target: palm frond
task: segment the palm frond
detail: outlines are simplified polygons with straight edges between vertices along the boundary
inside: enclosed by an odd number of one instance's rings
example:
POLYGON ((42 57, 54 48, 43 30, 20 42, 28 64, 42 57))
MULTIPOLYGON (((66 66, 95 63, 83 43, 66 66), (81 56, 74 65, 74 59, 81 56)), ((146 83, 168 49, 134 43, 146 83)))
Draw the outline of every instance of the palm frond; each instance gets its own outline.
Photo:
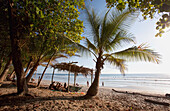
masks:
POLYGON ((136 46, 126 49, 122 51, 116 52, 111 55, 113 55, 124 58, 125 59, 131 61, 145 61, 157 63, 157 64, 160 63, 160 58, 161 58, 159 54, 156 52, 155 52, 147 47, 146 47, 142 44, 143 45, 139 45, 137 48, 136 46))
POLYGON ((87 20, 91 28, 91 30, 90 30, 93 36, 94 43, 97 44, 95 43, 100 43, 99 30, 100 25, 100 21, 101 21, 99 16, 97 16, 97 15, 94 10, 94 9, 89 8, 88 10, 88 8, 84 8, 86 9, 86 13, 88 18, 87 20), (91 10, 92 13, 90 13, 90 9, 91 10))
POLYGON ((108 29, 107 28, 107 24, 108 20, 107 22, 109 11, 110 13, 110 8, 106 13, 102 21, 101 25, 101 29, 100 34, 101 32, 100 36, 101 34, 101 42, 106 41, 102 39, 104 39, 103 35, 104 37, 106 34, 104 33, 106 33, 108 29))
POLYGON ((95 45, 93 44, 86 38, 86 41, 88 49, 94 50, 92 51, 95 53, 99 52, 98 51, 95 45))
MULTIPOLYGON (((40 63, 41 66, 46 67, 48 65, 44 63, 40 63)), ((51 66, 53 65, 52 61, 48 64, 51 66)))
POLYGON ((95 57, 96 57, 95 53, 94 53, 86 47, 80 44, 75 42, 71 39, 66 36, 59 33, 56 33, 56 36, 68 41, 69 42, 71 43, 70 46, 77 48, 80 52, 90 55, 91 52, 95 57))
POLYGON ((125 60, 123 59, 112 57, 114 56, 110 56, 105 60, 111 64, 114 64, 112 65, 116 66, 116 68, 119 68, 121 73, 124 74, 126 69, 127 69, 125 64, 125 60))
POLYGON ((40 63, 41 66, 46 67, 47 64, 40 63))
POLYGON ((93 54, 95 58, 97 58, 96 54, 92 51, 84 46, 78 43, 77 42, 76 46, 79 51, 83 53, 91 55, 89 54, 93 54))
POLYGON ((112 15, 110 16, 110 20, 109 20, 112 25, 111 25, 113 29, 112 30, 114 31, 112 31, 114 35, 117 31, 118 30, 128 30, 133 22, 135 22, 136 19, 139 13, 137 12, 131 12, 127 9, 127 10, 122 11, 124 12, 117 11, 119 10, 114 10, 112 11, 112 15))
POLYGON ((56 54, 52 57, 52 59, 50 55, 45 57, 41 60, 41 63, 47 63, 49 60, 51 58, 51 61, 54 61, 59 58, 69 58, 67 56, 63 54, 58 53, 56 54))
POLYGON ((123 46, 123 44, 128 43, 132 43, 130 42, 135 43, 135 37, 132 36, 132 34, 128 34, 127 32, 123 31, 119 31, 119 33, 117 33, 115 37, 110 43, 106 44, 107 45, 111 45, 109 46, 115 50, 118 48, 123 46))
MULTIPOLYGON (((127 37, 131 35, 127 33, 126 30, 129 29, 128 24, 130 24, 135 21, 133 20, 136 18, 133 14, 132 16, 132 13, 127 10, 121 13, 119 11, 115 10, 114 10, 110 13, 113 15, 108 16, 106 21, 105 19, 104 19, 106 23, 101 27, 105 30, 101 30, 104 31, 102 34, 101 38, 102 44, 100 45, 105 46, 107 45, 105 44, 111 45, 107 43, 109 43, 115 39, 117 37, 115 37, 118 33, 118 36, 127 37), (122 33, 119 33, 120 32, 122 33)), ((131 38, 127 39, 125 40, 131 40, 129 39, 131 38)), ((133 39, 132 37, 131 39, 133 39)))

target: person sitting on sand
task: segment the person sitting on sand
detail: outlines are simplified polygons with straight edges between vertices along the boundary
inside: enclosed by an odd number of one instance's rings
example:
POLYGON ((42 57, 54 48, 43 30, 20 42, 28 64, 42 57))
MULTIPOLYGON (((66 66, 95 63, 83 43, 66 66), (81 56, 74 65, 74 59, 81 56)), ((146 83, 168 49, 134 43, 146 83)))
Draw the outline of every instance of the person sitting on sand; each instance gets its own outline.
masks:
POLYGON ((62 84, 59 82, 58 81, 55 87, 54 85, 54 89, 57 90, 61 90, 62 84))
POLYGON ((55 90, 54 89, 54 85, 55 87, 54 83, 56 82, 52 82, 49 87, 49 89, 55 90))
POLYGON ((77 84, 76 82, 76 86, 79 86, 78 82, 77 84))
POLYGON ((34 82, 36 80, 33 78, 31 78, 31 82, 34 82))
POLYGON ((66 81, 64 84, 64 88, 68 87, 67 86, 66 81))

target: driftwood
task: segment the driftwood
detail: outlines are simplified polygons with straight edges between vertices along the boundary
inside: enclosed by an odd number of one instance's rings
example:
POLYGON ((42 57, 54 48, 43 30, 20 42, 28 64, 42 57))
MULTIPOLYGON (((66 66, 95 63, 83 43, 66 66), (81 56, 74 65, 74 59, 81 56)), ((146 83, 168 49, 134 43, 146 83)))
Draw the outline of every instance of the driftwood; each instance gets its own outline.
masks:
POLYGON ((118 91, 114 89, 111 90, 118 93, 123 93, 135 95, 139 95, 149 97, 153 97, 160 98, 169 99, 169 97, 167 96, 163 96, 159 95, 161 96, 155 95, 143 94, 135 92, 122 91, 118 91))
POLYGON ((156 101, 148 99, 145 99, 145 101, 150 103, 162 105, 167 106, 169 106, 169 103, 156 101))

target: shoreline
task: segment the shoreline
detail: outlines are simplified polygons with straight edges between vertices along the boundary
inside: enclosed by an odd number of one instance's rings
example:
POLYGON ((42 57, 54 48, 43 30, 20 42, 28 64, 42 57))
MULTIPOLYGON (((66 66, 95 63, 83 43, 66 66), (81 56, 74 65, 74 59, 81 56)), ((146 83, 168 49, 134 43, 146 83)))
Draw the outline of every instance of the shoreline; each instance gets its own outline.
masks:
MULTIPOLYGON (((142 89, 133 88, 135 89, 130 88, 126 88, 116 87, 111 87, 103 86, 99 86, 100 89, 107 89, 111 90, 114 89, 120 91, 126 91, 130 92, 134 93, 132 92, 144 94, 157 95, 166 95, 164 94, 169 93, 170 93, 170 92, 166 92, 166 93, 162 92, 154 91, 150 90, 152 91, 147 91, 143 89, 141 90, 142 89)), ((48 85, 49 86, 51 82, 50 80, 42 80, 40 85, 44 86, 42 85, 48 85)), ((86 92, 88 88, 86 85, 79 84, 80 87, 81 85, 84 89, 85 90, 82 90, 86 92)), ((36 83, 39 81, 37 80, 36 80, 32 83, 36 83)), ((65 83, 60 82, 63 84, 65 83)), ((89 87, 91 85, 90 83, 89 87)), ((74 84, 69 84, 72 85, 74 84)))

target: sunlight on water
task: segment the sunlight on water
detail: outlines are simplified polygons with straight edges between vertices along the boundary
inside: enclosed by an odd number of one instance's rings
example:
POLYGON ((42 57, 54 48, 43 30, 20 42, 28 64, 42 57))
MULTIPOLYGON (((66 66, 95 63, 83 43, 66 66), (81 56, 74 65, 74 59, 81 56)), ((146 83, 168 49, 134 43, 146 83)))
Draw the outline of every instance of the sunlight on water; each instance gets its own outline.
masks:
MULTIPOLYGON (((124 76, 123 76, 119 74, 101 74, 100 79, 100 86, 102 86, 102 82, 104 82, 104 87, 117 88, 124 90, 130 90, 146 92, 157 93, 170 93, 170 75, 159 74, 127 74, 124 76)), ((79 84, 83 85, 87 85, 87 81, 89 81, 90 84, 91 82, 91 76, 88 76, 87 78, 81 75, 78 75, 76 81, 79 84)), ((68 81, 68 75, 66 74, 55 74, 54 79, 54 81, 64 82, 63 83, 68 81)), ((46 80, 51 80, 52 75, 50 74, 46 74, 43 79, 46 80)), ((74 75, 72 74, 71 73, 70 83, 73 84, 74 79, 74 75)), ((41 74, 37 74, 34 76, 37 80, 40 75, 41 74)))

